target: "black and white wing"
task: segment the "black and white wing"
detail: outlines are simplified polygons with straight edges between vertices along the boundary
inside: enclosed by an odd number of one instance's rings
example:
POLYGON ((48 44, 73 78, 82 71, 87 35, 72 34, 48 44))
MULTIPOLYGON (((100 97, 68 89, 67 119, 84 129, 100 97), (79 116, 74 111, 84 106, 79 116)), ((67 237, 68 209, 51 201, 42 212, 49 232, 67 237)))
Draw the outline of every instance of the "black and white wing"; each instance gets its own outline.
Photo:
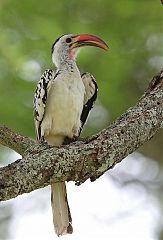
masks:
POLYGON ((80 134, 82 130, 84 125, 85 124, 88 117, 88 115, 90 111, 93 107, 96 100, 97 96, 98 87, 96 82, 94 78, 90 73, 86 72, 87 73, 83 73, 82 76, 81 75, 85 88, 84 104, 82 112, 80 119, 81 121, 81 125, 80 134))
POLYGON ((37 85, 34 96, 34 120, 36 132, 37 140, 42 140, 40 139, 44 136, 41 136, 41 125, 44 115, 45 108, 46 104, 47 97, 52 81, 57 73, 55 74, 53 70, 49 69, 42 74, 42 75, 37 85))

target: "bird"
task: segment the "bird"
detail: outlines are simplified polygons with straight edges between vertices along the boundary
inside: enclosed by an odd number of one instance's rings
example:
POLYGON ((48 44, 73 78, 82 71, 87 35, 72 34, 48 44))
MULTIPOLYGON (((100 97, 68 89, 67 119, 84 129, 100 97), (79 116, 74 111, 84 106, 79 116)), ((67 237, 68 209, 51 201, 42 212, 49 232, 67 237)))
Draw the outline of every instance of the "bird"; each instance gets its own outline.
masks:
MULTIPOLYGON (((51 146, 58 146, 69 143, 78 138, 97 97, 98 86, 94 77, 88 72, 81 74, 77 66, 76 61, 77 53, 78 55, 80 49, 85 46, 92 46, 107 50, 108 46, 101 38, 90 34, 66 34, 58 38, 52 45, 52 61, 58 70, 47 69, 42 75, 36 87, 34 98, 34 119, 37 142, 45 142, 51 146)), ((68 203, 66 186, 65 182, 57 182, 51 184, 51 201, 53 217, 53 221, 55 233, 59 236, 73 233, 72 220, 70 210, 68 203)))

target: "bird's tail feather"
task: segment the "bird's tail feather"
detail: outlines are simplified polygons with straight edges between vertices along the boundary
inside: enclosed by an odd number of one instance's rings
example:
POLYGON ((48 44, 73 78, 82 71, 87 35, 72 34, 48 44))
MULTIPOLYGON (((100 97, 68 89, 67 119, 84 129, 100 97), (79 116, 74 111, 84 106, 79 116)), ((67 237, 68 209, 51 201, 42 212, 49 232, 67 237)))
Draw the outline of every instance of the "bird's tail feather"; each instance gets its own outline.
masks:
POLYGON ((53 183, 51 186, 51 202, 52 206, 53 218, 54 229, 56 233, 58 236, 63 235, 69 233, 70 235, 73 231, 72 224, 72 220, 70 211, 67 199, 66 185, 65 182, 59 182, 57 183, 53 183))

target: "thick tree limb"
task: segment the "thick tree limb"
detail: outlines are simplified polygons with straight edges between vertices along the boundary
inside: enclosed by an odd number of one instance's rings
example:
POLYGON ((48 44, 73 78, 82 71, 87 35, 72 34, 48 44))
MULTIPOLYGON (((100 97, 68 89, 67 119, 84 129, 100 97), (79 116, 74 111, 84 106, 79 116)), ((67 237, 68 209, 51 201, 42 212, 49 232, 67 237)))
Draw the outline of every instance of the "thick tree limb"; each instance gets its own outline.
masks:
POLYGON ((51 182, 75 180, 77 184, 80 184, 89 178, 93 181, 128 155, 134 151, 140 146, 154 136, 154 135, 163 125, 163 69, 158 75, 153 78, 147 90, 134 107, 130 109, 118 119, 109 127, 98 134, 87 139, 78 141, 69 145, 63 146, 59 148, 52 148, 44 144, 38 144, 33 140, 16 134, 4 126, 0 126, 0 143, 13 149, 22 155, 22 159, 18 160, 7 166, 0 169, 0 201, 9 199, 34 190, 49 185, 51 182))

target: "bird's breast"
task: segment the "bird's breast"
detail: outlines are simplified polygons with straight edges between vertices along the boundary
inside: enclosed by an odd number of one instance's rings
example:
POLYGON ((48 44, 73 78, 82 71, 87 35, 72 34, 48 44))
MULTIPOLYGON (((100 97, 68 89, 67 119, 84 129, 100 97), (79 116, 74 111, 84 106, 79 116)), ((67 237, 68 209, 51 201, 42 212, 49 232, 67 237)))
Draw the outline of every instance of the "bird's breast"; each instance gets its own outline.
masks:
POLYGON ((66 136, 73 137, 74 133, 74 128, 76 132, 77 131, 78 131, 80 127, 80 116, 83 108, 84 96, 85 89, 83 84, 82 79, 66 78, 61 78, 53 82, 52 85, 50 89, 48 94, 46 106, 44 119, 43 120, 43 124, 48 125, 44 127, 47 128, 47 133, 51 135, 62 135, 66 136))

